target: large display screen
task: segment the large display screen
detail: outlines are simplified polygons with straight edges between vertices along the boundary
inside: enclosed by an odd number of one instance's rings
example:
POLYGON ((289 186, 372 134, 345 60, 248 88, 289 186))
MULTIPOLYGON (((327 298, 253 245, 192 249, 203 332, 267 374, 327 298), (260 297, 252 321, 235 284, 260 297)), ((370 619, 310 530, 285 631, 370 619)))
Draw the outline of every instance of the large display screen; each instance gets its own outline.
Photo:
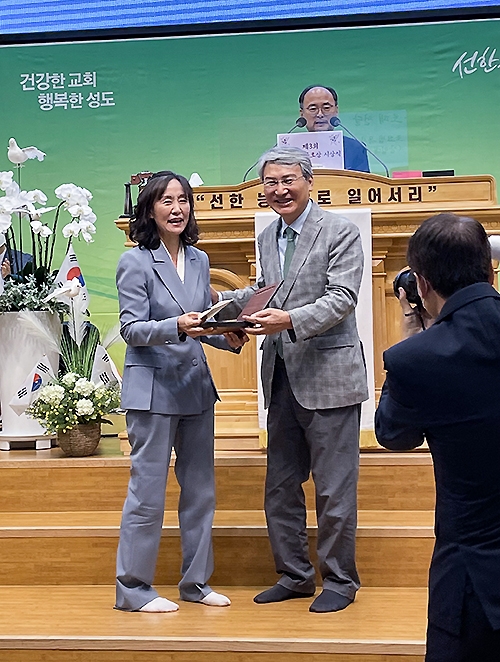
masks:
MULTIPOLYGON (((490 174, 500 182, 500 163, 496 138, 500 133, 500 19, 440 23, 319 29, 201 36, 184 36, 11 45, 0 48, 0 78, 2 94, 0 109, 0 171, 15 171, 25 190, 41 189, 48 197, 48 206, 60 204, 53 191, 59 184, 74 183, 93 192, 92 207, 97 216, 95 244, 73 243, 91 298, 92 317, 103 329, 114 325, 117 308, 115 278, 116 263, 124 248, 124 237, 113 222, 124 210, 125 184, 133 173, 171 169, 188 177, 197 172, 207 186, 237 186, 250 168, 247 180, 257 177, 251 166, 276 140, 276 134, 288 132, 300 114, 298 97, 306 85, 331 85, 337 90, 340 117, 344 125, 392 171, 454 170, 457 176, 490 174), (28 160, 18 172, 9 159, 7 150, 11 137, 23 148, 33 146, 46 153, 45 161, 28 160)), ((228 219, 241 203, 238 194, 219 197, 210 192, 206 201, 228 219)), ((384 199, 374 183, 369 206, 410 201, 395 178, 390 197, 384 199)), ((472 186, 466 209, 481 219, 482 204, 472 186)), ((55 252, 54 267, 61 265, 66 244, 63 240, 55 252)), ((370 155, 371 173, 384 175, 384 166, 370 155)), ((227 237, 237 245, 240 229, 227 226, 227 237)), ((331 191, 322 191, 322 199, 327 205, 331 191)), ((420 187, 416 187, 412 200, 419 200, 420 187)), ((307 140, 307 127, 297 130, 307 140)), ((390 222, 386 232, 396 232, 390 222)))
POLYGON ((487 1, 461 0, 450 1, 432 0, 411 0, 406 2, 399 0, 338 0, 333 3, 329 0, 312 0, 306 3, 295 0, 234 0, 230 4, 225 0, 197 0, 188 3, 179 0, 92 0, 85 2, 81 0, 3 0, 0 6, 0 34, 64 33, 68 32, 179 26, 201 26, 205 24, 286 20, 327 17, 383 15, 405 12, 433 12, 441 10, 479 9, 500 7, 494 0, 487 1))

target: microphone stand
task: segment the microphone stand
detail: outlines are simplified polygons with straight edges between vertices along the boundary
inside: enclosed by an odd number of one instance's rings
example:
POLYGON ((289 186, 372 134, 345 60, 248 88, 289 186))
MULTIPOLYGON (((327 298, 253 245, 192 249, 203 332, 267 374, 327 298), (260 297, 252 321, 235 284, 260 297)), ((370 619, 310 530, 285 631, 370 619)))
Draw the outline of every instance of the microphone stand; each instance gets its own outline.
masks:
POLYGON ((353 139, 364 147, 368 153, 374 157, 383 167, 385 171, 387 178, 390 178, 389 171, 385 163, 372 151, 368 148, 366 144, 360 140, 346 127, 342 124, 340 119, 336 116, 330 119, 331 126, 335 128, 339 126, 349 134, 353 139))
MULTIPOLYGON (((296 128, 301 128, 306 125, 306 120, 301 117, 296 120, 296 121, 294 125, 287 133, 288 134, 292 133, 296 128)), ((258 161, 257 161, 246 171, 242 180, 242 182, 245 182, 248 175, 255 166, 257 165, 258 161)), ((273 146, 274 147, 278 146, 276 142, 273 146)))

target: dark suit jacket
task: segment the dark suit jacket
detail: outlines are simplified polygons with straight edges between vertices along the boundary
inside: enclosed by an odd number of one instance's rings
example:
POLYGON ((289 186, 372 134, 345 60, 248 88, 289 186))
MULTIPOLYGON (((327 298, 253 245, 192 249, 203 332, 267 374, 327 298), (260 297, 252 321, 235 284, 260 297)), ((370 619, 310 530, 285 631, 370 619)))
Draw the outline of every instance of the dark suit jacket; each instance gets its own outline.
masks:
POLYGON ((359 142, 345 135, 343 136, 344 158, 344 165, 345 169, 363 172, 370 172, 367 152, 365 147, 359 142))
MULTIPOLYGON (((33 257, 29 254, 15 250, 11 250, 11 273, 15 274, 21 272, 27 263, 32 261, 33 257)), ((2 263, 8 259, 9 255, 8 250, 5 250, 0 259, 0 263, 2 263)))
POLYGON ((383 353, 387 375, 376 416, 376 435, 382 445, 393 450, 415 449, 426 437, 433 458, 436 486, 435 548, 430 571, 429 621, 450 632, 459 635, 466 576, 470 577, 474 589, 493 628, 500 630, 500 296, 488 283, 476 283, 457 292, 447 300, 434 325, 427 330, 396 345, 383 353))

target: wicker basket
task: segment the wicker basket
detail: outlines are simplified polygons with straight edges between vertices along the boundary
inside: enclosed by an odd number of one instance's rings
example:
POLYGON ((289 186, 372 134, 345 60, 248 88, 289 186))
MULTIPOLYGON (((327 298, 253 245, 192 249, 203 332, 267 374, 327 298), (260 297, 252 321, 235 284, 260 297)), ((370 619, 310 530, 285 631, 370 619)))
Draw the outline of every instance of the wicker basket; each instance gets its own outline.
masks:
POLYGON ((58 432, 57 436, 58 444, 64 453, 68 456, 80 457, 92 455, 97 448, 101 437, 101 422, 94 422, 96 423, 80 424, 70 429, 66 433, 58 432))

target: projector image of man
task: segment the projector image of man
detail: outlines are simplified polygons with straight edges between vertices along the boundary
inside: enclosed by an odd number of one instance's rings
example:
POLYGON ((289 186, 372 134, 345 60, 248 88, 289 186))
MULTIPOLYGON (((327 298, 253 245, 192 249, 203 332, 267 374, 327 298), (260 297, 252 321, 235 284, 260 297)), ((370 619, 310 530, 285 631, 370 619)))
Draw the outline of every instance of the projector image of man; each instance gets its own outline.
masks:
MULTIPOLYGON (((335 126, 331 123, 331 119, 338 116, 338 95, 334 89, 326 86, 312 85, 304 89, 298 97, 300 114, 306 121, 306 127, 309 132, 328 131, 334 130, 335 126)), ((365 172, 370 172, 367 150, 361 142, 343 134, 344 159, 344 169, 365 172)))

